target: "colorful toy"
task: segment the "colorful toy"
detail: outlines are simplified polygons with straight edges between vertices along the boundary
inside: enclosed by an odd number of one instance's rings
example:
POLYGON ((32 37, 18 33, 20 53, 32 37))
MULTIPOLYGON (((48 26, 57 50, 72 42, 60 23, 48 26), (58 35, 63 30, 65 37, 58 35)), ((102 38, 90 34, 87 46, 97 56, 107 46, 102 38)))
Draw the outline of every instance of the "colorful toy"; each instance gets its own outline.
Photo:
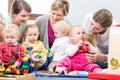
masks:
POLYGON ((111 27, 110 30, 109 43, 109 49, 108 62, 108 69, 107 73, 110 74, 119 74, 120 76, 120 41, 119 43, 120 39, 120 36, 119 38, 120 34, 120 27, 111 27))
POLYGON ((89 47, 88 48, 88 44, 83 43, 85 42, 85 38, 81 38, 83 42, 82 47, 83 50, 88 51, 89 47))
POLYGON ((38 59, 42 58, 43 54, 42 53, 50 54, 48 53, 50 53, 50 49, 47 49, 41 53, 38 54, 38 59))
POLYGON ((16 69, 14 65, 11 65, 7 67, 9 68, 6 69, 6 74, 13 73, 18 74, 19 76, 20 72, 17 68, 16 69))
POLYGON ((0 73, 4 73, 5 72, 5 68, 3 62, 1 62, 0 67, 0 73))
POLYGON ((17 74, 18 74, 19 76, 20 72, 14 65, 15 61, 13 60, 11 60, 11 65, 8 66, 5 72, 6 72, 6 74, 12 73, 17 74))
POLYGON ((24 57, 23 59, 23 63, 21 67, 20 72, 21 74, 25 75, 29 73, 29 66, 28 57, 24 57))

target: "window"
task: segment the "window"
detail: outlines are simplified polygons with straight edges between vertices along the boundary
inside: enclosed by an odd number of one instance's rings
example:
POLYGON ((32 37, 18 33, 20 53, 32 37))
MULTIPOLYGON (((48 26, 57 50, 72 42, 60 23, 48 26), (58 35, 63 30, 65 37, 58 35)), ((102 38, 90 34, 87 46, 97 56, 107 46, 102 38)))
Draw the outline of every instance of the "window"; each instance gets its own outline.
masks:
MULTIPOLYGON (((26 0, 30 5, 32 9, 32 11, 30 16, 30 20, 33 20, 37 18, 35 17, 37 17, 44 14, 49 14, 50 10, 50 7, 53 1, 54 0, 26 0)), ((10 11, 10 7, 13 0, 8 0, 8 4, 9 2, 8 7, 8 11, 10 11)))

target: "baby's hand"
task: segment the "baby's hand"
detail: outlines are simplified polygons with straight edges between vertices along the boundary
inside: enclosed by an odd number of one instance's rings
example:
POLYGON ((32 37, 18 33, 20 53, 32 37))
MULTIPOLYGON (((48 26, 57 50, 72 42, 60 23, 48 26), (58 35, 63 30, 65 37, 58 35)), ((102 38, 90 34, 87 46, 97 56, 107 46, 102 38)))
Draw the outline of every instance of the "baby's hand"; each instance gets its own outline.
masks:
POLYGON ((85 45, 85 41, 84 38, 82 38, 78 39, 77 47, 78 46, 79 47, 83 45, 84 43, 85 45))
POLYGON ((32 58, 33 63, 35 61, 36 61, 37 58, 39 53, 35 53, 31 56, 32 58))
POLYGON ((38 59, 38 58, 34 61, 38 62, 42 62, 42 58, 38 59))

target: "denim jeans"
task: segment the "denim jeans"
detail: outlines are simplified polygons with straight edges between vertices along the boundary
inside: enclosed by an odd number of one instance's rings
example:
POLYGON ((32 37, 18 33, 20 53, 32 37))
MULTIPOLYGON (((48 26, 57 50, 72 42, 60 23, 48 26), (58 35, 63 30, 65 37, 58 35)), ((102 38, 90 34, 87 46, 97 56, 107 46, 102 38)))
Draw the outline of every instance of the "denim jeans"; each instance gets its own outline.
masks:
POLYGON ((52 62, 53 57, 51 56, 52 57, 48 57, 46 61, 43 65, 43 66, 38 69, 40 70, 47 70, 48 65, 52 62))
POLYGON ((108 63, 103 61, 98 61, 97 64, 103 69, 108 67, 108 63))

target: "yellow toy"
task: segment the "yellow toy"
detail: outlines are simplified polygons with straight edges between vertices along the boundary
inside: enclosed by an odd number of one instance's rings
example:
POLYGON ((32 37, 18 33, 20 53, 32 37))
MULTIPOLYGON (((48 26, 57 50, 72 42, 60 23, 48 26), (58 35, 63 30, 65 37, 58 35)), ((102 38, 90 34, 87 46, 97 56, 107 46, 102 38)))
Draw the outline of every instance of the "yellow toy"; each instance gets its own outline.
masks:
POLYGON ((50 54, 48 53, 50 53, 50 49, 47 49, 43 52, 38 54, 38 59, 41 58, 42 58, 43 54, 42 53, 50 54))
POLYGON ((0 64, 0 73, 2 73, 6 70, 5 69, 3 62, 0 64))
POLYGON ((116 68, 120 67, 120 61, 116 60, 118 59, 112 58, 111 58, 110 62, 110 66, 112 69, 116 69, 116 68))

